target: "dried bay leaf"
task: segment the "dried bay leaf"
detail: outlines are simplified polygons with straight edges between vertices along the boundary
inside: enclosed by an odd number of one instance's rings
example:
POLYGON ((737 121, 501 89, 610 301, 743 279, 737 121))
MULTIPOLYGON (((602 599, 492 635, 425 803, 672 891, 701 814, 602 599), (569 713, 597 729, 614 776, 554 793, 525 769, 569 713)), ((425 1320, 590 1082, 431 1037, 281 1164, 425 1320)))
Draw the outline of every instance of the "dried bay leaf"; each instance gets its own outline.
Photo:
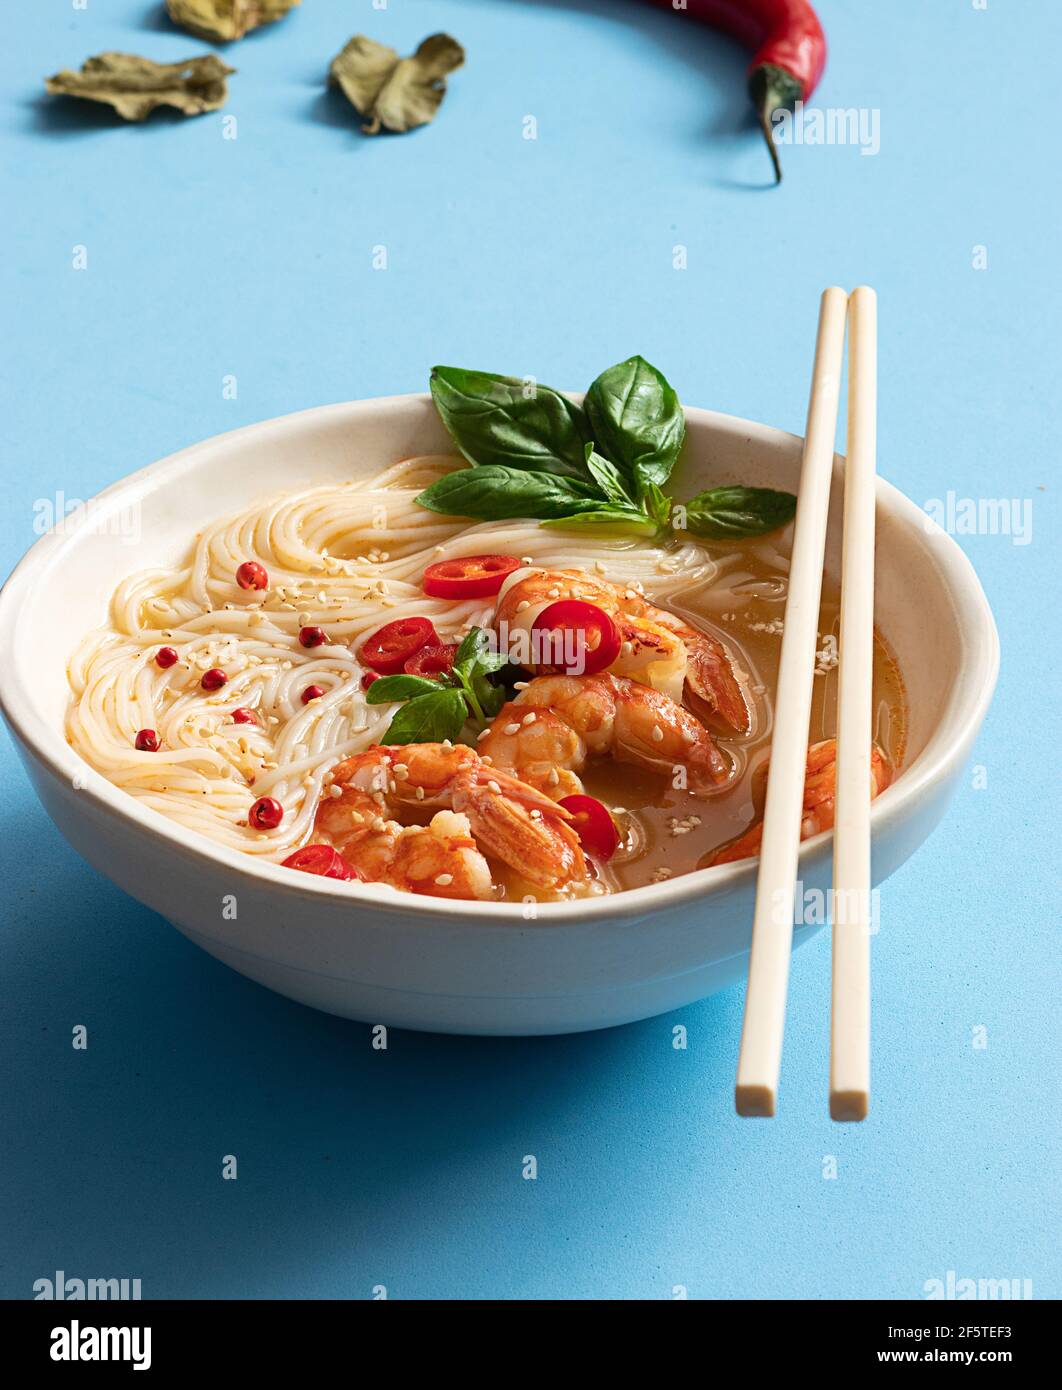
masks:
POLYGON ((257 27, 283 18, 301 0, 166 0, 166 6, 170 19, 176 24, 200 36, 223 42, 237 40, 257 27))
POLYGON ((435 34, 425 39, 412 57, 403 59, 392 49, 361 35, 353 37, 331 64, 330 80, 339 86, 364 119, 363 130, 368 134, 377 134, 381 128, 396 132, 404 132, 429 123, 434 117, 446 91, 445 77, 464 62, 464 49, 447 34, 435 34))
POLYGON ((160 64, 136 55, 108 52, 86 59, 79 72, 67 69, 45 79, 46 88, 51 94, 72 96, 111 105, 124 119, 142 122, 157 106, 172 106, 187 115, 195 115, 221 108, 227 97, 226 77, 236 72, 212 54, 170 64, 160 64))

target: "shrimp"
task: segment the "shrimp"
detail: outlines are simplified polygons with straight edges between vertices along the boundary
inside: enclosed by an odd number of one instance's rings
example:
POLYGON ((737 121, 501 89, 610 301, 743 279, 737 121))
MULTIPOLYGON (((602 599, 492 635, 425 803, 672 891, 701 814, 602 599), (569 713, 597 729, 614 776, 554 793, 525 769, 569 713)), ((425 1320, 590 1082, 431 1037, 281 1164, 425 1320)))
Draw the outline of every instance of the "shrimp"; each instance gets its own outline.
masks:
POLYGON ((532 886, 558 896, 589 892, 592 880, 569 814, 541 792, 485 762, 477 752, 464 745, 423 743, 394 746, 375 746, 340 763, 332 773, 317 811, 315 833, 325 838, 370 879, 417 893, 456 898, 486 898, 494 895, 487 854, 514 869, 532 886), (399 817, 442 806, 427 827, 403 823, 399 817))
POLYGON ((749 733, 752 720, 745 688, 748 678, 738 671, 723 644, 707 633, 693 627, 672 613, 648 602, 640 591, 591 576, 580 570, 523 569, 515 572, 501 589, 495 615, 495 626, 506 623, 509 629, 528 628, 547 604, 562 599, 579 599, 604 609, 618 626, 623 643, 620 655, 609 669, 617 676, 630 676, 663 691, 678 703, 684 698, 737 733, 749 733))
POLYGON ((557 799, 582 790, 578 774, 592 757, 604 755, 672 776, 676 767, 685 768, 688 788, 696 793, 713 790, 728 779, 732 769, 703 725, 665 694, 633 680, 603 674, 591 676, 544 676, 533 679, 513 700, 505 705, 477 745, 477 750, 530 785, 557 799))
MULTIPOLYGON (((836 739, 828 739, 812 745, 808 750, 801 831, 801 841, 834 827, 836 778, 836 739)), ((708 867, 732 862, 759 855, 764 825, 762 820, 752 825, 743 835, 715 850, 699 867, 708 867)), ((892 774, 888 763, 876 744, 871 748, 871 775, 870 792, 872 800, 890 784, 892 774)))

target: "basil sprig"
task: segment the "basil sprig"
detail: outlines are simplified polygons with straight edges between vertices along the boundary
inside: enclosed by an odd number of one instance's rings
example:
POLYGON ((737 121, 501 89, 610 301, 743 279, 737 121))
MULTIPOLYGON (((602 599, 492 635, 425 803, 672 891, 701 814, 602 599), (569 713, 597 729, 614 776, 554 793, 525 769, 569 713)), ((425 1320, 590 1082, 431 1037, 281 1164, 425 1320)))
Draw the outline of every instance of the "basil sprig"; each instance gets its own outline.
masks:
POLYGON ((702 538, 731 540, 763 534, 789 522, 795 509, 795 497, 768 489, 734 487, 713 489, 676 508, 664 490, 685 441, 685 419, 677 394, 660 371, 638 355, 607 369, 590 385, 583 408, 550 387, 518 378, 446 366, 434 367, 430 383, 434 403, 457 447, 472 466, 442 477, 416 498, 421 505, 439 513, 484 521, 533 517, 548 527, 658 537, 683 528, 702 538))
POLYGON ((470 719, 481 729, 497 714, 507 697, 505 687, 489 681, 490 676, 508 665, 508 656, 491 650, 487 634, 481 629, 473 627, 458 647, 451 672, 429 677, 402 673, 381 677, 369 685, 366 695, 368 705, 404 701, 403 707, 395 714, 381 742, 386 745, 456 740, 470 719))
POLYGON ((724 486, 702 492, 685 504, 687 529, 700 537, 721 540, 732 540, 765 534, 788 523, 795 515, 796 499, 793 494, 762 488, 749 488, 737 486, 724 486))

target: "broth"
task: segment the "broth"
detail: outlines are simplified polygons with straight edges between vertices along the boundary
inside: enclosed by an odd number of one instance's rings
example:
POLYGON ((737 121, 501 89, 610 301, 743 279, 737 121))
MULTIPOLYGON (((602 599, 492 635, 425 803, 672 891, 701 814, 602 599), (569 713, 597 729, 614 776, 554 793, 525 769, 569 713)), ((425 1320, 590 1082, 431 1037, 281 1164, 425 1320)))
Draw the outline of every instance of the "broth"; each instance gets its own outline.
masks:
MULTIPOLYGON (((754 715, 751 731, 744 736, 712 731, 719 746, 736 764, 739 775, 718 792, 699 796, 672 787, 671 778, 604 758, 591 762, 581 776, 585 789, 612 810, 621 836, 621 847, 600 874, 612 891, 640 887, 705 867, 712 853, 761 818, 772 727, 771 709, 776 688, 787 590, 788 557, 770 540, 725 547, 712 555, 725 571, 709 587, 702 584, 681 592, 661 605, 687 621, 722 638, 737 664, 748 676, 748 692, 754 715)), ((808 744, 836 735, 837 681, 836 657, 839 628, 840 586, 825 575, 820 606, 818 650, 808 744)), ((887 756, 894 776, 902 765, 906 734, 906 703, 900 670, 883 637, 875 631, 873 682, 874 739, 887 756)), ((493 865, 495 878, 508 898, 535 898, 534 890, 502 865, 493 865)))

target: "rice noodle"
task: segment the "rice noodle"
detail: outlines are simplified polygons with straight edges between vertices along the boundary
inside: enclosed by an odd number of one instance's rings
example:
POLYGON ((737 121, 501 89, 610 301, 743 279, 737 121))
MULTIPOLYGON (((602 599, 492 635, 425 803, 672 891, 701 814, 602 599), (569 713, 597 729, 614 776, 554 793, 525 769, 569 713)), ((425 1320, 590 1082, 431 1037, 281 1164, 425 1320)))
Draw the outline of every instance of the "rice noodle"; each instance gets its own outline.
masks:
POLYGON ((407 460, 364 482, 321 487, 270 498, 202 532, 186 566, 140 572, 121 583, 111 602, 109 626, 88 635, 68 663, 73 699, 66 720, 73 748, 102 775, 149 807, 227 846, 278 859, 308 839, 324 780, 335 762, 376 742, 385 733, 396 705, 367 706, 359 683, 364 670, 355 655, 362 639, 388 621, 420 613, 431 619, 443 640, 456 640, 473 625, 490 626, 492 600, 449 601, 427 598, 420 585, 425 566, 439 559, 488 552, 510 553, 549 567, 582 568, 612 580, 640 584, 653 599, 712 582, 718 569, 705 549, 692 541, 662 546, 540 527, 534 520, 466 525, 417 506, 417 492, 457 461, 427 457, 407 460), (263 794, 278 799, 286 811, 280 828, 265 834, 247 825, 248 809, 263 794), (269 589, 243 591, 234 580, 240 563, 254 560, 269 574, 269 589), (329 644, 308 650, 298 643, 299 628, 309 624, 322 626, 329 644), (201 689, 200 678, 211 667, 224 668, 229 682, 213 693, 201 689), (156 729, 160 751, 140 752, 133 746, 138 729, 156 729), (161 645, 175 648, 179 662, 163 671, 153 659, 161 645), (234 723, 231 711, 242 706, 254 709, 261 723, 234 723), (300 694, 311 683, 324 687, 324 696, 304 705, 300 694))

